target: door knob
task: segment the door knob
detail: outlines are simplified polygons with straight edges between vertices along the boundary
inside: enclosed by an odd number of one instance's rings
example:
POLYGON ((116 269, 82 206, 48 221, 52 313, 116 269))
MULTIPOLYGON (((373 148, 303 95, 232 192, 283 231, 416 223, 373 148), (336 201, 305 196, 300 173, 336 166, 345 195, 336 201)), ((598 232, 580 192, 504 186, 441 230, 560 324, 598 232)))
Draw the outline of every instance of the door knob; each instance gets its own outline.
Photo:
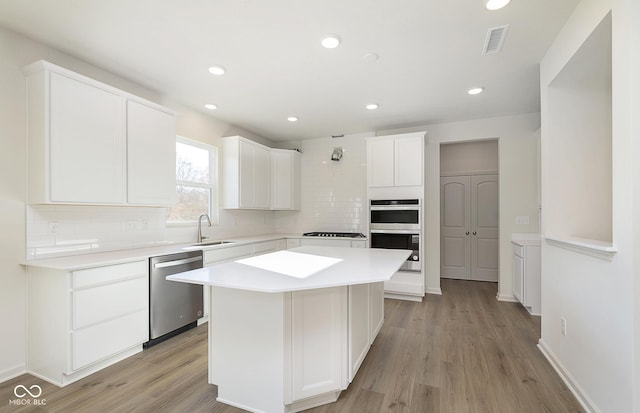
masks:
POLYGON ((473 231, 473 235, 477 235, 477 232, 475 231, 473 231))
POLYGON ((468 235, 469 235, 469 231, 466 231, 465 234, 468 235))

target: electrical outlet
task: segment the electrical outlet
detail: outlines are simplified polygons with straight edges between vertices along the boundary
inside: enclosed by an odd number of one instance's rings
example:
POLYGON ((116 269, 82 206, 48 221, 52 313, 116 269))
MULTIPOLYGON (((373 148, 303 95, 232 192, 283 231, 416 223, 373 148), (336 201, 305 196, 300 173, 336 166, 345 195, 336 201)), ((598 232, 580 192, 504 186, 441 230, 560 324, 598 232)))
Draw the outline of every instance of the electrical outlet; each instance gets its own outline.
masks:
POLYGON ((126 231, 132 231, 136 230, 137 226, 137 224, 135 220, 127 220, 126 223, 126 231))
POLYGON ((530 217, 528 216, 516 216, 516 225, 528 225, 530 222, 530 217))
POLYGON ((567 328, 566 319, 563 317, 561 317, 560 322, 560 330, 562 335, 565 336, 566 336, 567 332, 567 328))
POLYGON ((49 222, 48 225, 48 235, 54 235, 58 234, 59 230, 59 222, 49 222))

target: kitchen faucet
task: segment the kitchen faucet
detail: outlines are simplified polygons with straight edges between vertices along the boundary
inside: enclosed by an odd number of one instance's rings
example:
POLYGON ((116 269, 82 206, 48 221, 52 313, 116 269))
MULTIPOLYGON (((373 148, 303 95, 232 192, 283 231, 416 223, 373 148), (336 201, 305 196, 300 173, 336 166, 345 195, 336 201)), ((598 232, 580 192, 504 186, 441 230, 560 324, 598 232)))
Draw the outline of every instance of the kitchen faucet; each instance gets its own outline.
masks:
POLYGON ((200 243, 207 237, 203 237, 202 232, 202 218, 205 216, 208 222, 208 226, 211 227, 212 225, 209 215, 206 213, 204 213, 199 216, 198 220, 197 241, 199 243, 200 243))

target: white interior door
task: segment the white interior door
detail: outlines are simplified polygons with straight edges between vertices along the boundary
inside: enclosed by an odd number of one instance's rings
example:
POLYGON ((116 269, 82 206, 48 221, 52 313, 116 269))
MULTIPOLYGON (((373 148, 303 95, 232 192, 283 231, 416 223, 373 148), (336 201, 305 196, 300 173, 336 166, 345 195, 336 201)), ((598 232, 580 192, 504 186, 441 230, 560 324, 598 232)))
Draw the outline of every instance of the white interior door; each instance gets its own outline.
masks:
POLYGON ((471 220, 470 209, 470 176, 441 177, 441 278, 470 279, 471 272, 470 237, 471 220))
POLYGON ((498 175, 477 175, 471 177, 471 250, 471 280, 498 282, 499 235, 498 226, 498 175))
POLYGON ((478 175, 476 176, 453 176, 441 178, 441 278, 449 278, 498 282, 498 183, 497 175, 478 175))

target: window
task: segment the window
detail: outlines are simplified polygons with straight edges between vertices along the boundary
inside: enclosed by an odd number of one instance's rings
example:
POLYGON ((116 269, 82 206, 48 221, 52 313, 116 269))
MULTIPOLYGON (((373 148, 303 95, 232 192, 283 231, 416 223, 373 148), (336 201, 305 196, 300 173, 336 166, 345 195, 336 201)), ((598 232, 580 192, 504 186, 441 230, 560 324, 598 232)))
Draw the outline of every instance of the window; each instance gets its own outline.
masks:
POLYGON ((167 223, 174 224, 196 222, 200 214, 205 213, 209 214, 213 222, 217 222, 217 151, 214 147, 178 136, 176 140, 176 189, 177 197, 175 206, 167 211, 167 223))

